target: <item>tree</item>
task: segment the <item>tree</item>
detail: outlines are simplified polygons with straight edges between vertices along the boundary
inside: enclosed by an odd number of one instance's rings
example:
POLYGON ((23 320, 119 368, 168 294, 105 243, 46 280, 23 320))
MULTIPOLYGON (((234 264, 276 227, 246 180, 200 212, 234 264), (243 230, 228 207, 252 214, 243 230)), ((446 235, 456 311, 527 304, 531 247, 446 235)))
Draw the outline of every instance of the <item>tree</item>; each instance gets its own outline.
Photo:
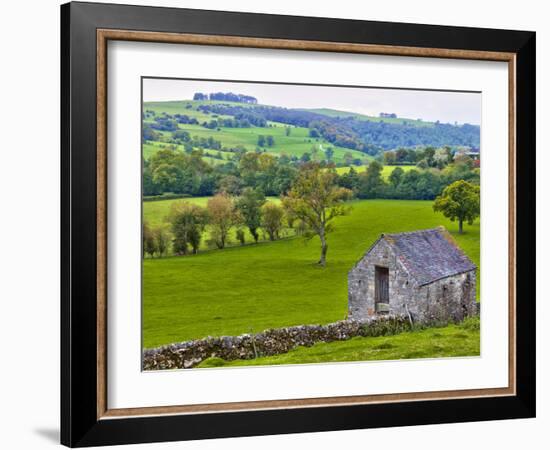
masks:
POLYGON ((417 162, 418 156, 417 151, 414 149, 409 149, 407 150, 408 154, 407 158, 410 163, 413 164, 417 162))
POLYGON ((285 129, 285 134, 286 136, 290 136, 291 132, 291 128, 290 126, 286 126, 285 129))
POLYGON ((265 136, 261 135, 258 135, 257 145, 260 147, 264 147, 266 144, 266 140, 265 136))
POLYGON ((253 189, 248 187, 243 190, 241 197, 236 201, 235 205, 243 220, 243 222, 249 230, 255 241, 257 243, 259 238, 258 229, 261 225, 261 209, 266 201, 265 197, 262 191, 258 189, 253 189))
POLYGON ((331 161, 332 158, 334 154, 334 150, 330 147, 328 147, 325 151, 325 156, 327 160, 327 161, 331 161))
POLYGON ((396 153, 393 151, 388 151, 384 152, 384 163, 387 165, 395 165, 396 161, 396 153))
POLYGON ((427 169, 428 167, 428 163, 426 159, 422 159, 417 163, 416 167, 420 169, 427 169))
POLYGON ((320 137, 319 131, 317 129, 313 128, 309 130, 309 137, 316 138, 320 137))
POLYGON ((172 204, 168 219, 171 224, 173 239, 173 250, 175 254, 187 254, 188 250, 188 246, 191 246, 192 252, 195 255, 198 251, 205 226, 208 222, 208 213, 204 208, 186 201, 180 201, 172 204))
POLYGON ((287 196, 283 198, 283 206, 286 211, 303 222, 306 228, 305 235, 308 239, 318 235, 321 242, 321 254, 318 264, 324 267, 326 263, 326 257, 328 249, 327 236, 333 229, 332 221, 337 217, 347 214, 350 209, 342 203, 351 197, 351 190, 336 186, 336 180, 337 174, 331 171, 322 171, 318 164, 311 164, 303 167, 287 196))
POLYGON ((169 234, 165 226, 161 225, 153 229, 153 234, 157 250, 160 257, 164 256, 167 252, 170 238, 169 234))
POLYGON ((467 221, 470 226, 473 222, 480 214, 480 187, 463 180, 458 180, 445 188, 440 196, 436 197, 433 207, 434 211, 441 212, 452 221, 458 220, 459 226, 459 234, 463 233, 463 222, 467 221))
POLYGON ((434 158, 435 152, 435 148, 431 147, 426 147, 423 152, 423 155, 421 159, 426 159, 428 166, 432 167, 434 163, 433 156, 434 158))
POLYGON ((226 193, 230 195, 239 195, 244 183, 242 179, 234 175, 227 175, 220 179, 218 185, 219 191, 226 193))
POLYGON ((358 189, 358 196, 361 198, 375 198, 379 196, 384 186, 384 181, 381 175, 383 167, 378 161, 374 160, 368 166, 366 172, 360 174, 360 177, 358 189))
POLYGON ((274 144, 275 143, 274 138, 272 135, 268 135, 266 139, 266 143, 268 147, 272 147, 274 144))
POLYGON ((339 176, 338 181, 339 186, 344 187, 353 191, 357 189, 359 182, 359 175, 353 166, 351 166, 348 172, 343 174, 339 176))
POLYGON ((458 166, 458 165, 462 165, 467 167, 468 170, 472 168, 473 166, 473 160, 467 155, 463 153, 457 153, 454 158, 454 164, 458 166))
MULTIPOLYGON (((142 257, 144 258, 147 253, 149 253, 149 246, 153 244, 152 233, 147 221, 143 221, 142 240, 143 238, 142 249, 142 257)), ((153 249, 153 253, 154 255, 154 251, 153 249)))
POLYGON ((284 212, 283 208, 272 202, 268 202, 262 206, 261 211, 262 222, 262 226, 267 232, 271 241, 278 239, 281 228, 282 230, 283 222, 284 212))
POLYGON ((319 150, 318 146, 314 145, 313 145, 310 150, 311 155, 313 160, 317 160, 319 158, 317 158, 319 151, 319 150))
POLYGON ((344 161, 347 166, 349 166, 352 164, 353 158, 353 154, 350 152, 346 152, 344 155, 344 161))
POLYGON ((207 201, 207 208, 212 228, 212 239, 218 248, 221 249, 225 248, 228 240, 228 235, 231 227, 237 223, 238 217, 232 199, 226 193, 222 193, 216 195, 207 201))
POLYGON ((245 245, 246 239, 244 230, 241 228, 240 228, 236 230, 236 234, 237 240, 242 244, 240 245, 245 245))
POLYGON ((446 149, 444 148, 438 148, 435 152, 433 158, 435 168, 436 167, 440 169, 441 169, 446 166, 449 162, 449 155, 446 149))
POLYGON ((401 167, 397 166, 391 173, 389 177, 389 180, 391 184, 395 187, 397 187, 401 181, 404 173, 404 171, 401 167))
POLYGON ((152 258, 157 251, 156 241, 153 234, 150 228, 146 222, 144 222, 143 227, 143 254, 149 254, 152 258))
POLYGON ((398 163, 402 163, 406 162, 408 156, 408 152, 407 149, 401 148, 400 148, 395 152, 396 160, 398 163))

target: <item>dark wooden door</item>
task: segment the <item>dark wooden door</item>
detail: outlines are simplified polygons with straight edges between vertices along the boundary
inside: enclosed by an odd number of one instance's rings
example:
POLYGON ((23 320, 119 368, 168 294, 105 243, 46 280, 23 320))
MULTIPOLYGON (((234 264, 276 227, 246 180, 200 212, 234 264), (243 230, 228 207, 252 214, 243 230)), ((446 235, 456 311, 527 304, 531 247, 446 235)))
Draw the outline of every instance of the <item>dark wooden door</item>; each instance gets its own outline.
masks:
POLYGON ((389 269, 384 267, 380 267, 376 266, 375 269, 375 300, 377 304, 382 303, 389 304, 389 269))

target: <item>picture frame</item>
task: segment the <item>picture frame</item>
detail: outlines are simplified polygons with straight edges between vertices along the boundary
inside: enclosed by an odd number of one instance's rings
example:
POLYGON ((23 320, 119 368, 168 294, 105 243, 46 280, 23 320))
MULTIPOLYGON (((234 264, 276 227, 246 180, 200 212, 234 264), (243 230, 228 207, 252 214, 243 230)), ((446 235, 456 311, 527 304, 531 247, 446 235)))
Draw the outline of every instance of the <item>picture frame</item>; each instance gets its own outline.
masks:
POLYGON ((61 397, 61 444, 74 447, 291 433, 534 417, 535 413, 535 91, 535 32, 381 22, 72 2, 61 6, 61 397), (110 409, 107 400, 107 344, 108 340, 107 277, 107 183, 109 166, 107 162, 108 119, 107 114, 107 42, 124 41, 266 49, 336 53, 472 60, 502 61, 508 64, 509 80, 508 141, 509 206, 507 247, 509 252, 508 386, 504 388, 422 392, 340 397, 326 397, 192 405, 151 406, 144 408, 110 409))

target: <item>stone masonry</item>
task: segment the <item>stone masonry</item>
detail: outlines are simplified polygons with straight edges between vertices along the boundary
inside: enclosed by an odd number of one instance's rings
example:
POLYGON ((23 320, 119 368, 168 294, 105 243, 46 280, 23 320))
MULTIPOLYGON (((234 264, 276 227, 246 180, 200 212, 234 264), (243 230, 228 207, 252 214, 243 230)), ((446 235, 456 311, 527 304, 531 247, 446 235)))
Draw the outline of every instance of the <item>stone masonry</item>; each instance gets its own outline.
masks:
POLYGON ((460 321, 466 317, 477 313, 476 294, 476 267, 462 251, 451 236, 443 227, 415 232, 382 235, 350 271, 348 275, 348 319, 359 320, 387 313, 409 316, 412 321, 419 323, 438 321, 460 321), (388 303, 377 307, 376 286, 376 267, 387 270, 388 303))

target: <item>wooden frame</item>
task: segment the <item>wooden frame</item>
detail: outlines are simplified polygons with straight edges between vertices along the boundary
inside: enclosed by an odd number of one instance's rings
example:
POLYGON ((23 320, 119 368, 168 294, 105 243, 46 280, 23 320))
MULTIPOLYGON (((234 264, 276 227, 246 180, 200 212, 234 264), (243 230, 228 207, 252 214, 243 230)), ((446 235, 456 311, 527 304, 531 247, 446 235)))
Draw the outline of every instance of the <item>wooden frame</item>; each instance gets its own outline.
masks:
POLYGON ((62 330, 62 444, 78 446, 344 429, 411 424, 497 419, 535 416, 534 242, 535 42, 535 33, 313 18, 81 3, 62 5, 62 162, 62 330), (127 409, 109 409, 106 400, 106 282, 107 276, 106 181, 107 177, 106 54, 108 40, 119 40, 337 52, 504 61, 509 64, 509 174, 510 178, 509 215, 510 284, 509 289, 509 384, 508 388, 232 403, 193 406, 181 405, 127 409), (516 304, 516 292, 523 293, 516 304))

